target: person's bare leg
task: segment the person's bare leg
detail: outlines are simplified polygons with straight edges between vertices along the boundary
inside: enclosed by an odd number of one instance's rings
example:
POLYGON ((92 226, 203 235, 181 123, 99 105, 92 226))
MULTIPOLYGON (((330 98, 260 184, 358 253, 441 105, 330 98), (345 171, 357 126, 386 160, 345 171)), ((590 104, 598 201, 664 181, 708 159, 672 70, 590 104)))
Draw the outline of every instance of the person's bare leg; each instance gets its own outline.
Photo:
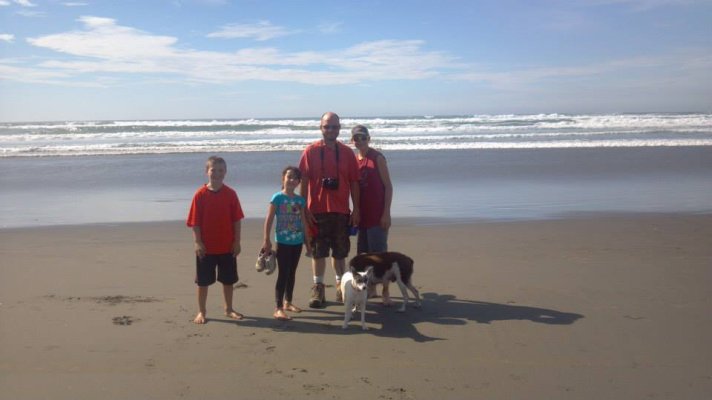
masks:
POLYGON ((345 259, 337 259, 332 257, 332 266, 334 270, 336 276, 336 280, 335 284, 336 288, 336 302, 343 302, 343 295, 340 284, 341 282, 341 278, 345 271, 345 259))
POLYGON ((344 259, 340 259, 332 258, 332 265, 334 269, 335 274, 340 277, 344 274, 345 270, 345 257, 344 259))
POLYGON ((239 320, 243 319, 243 315, 236 312, 233 308, 233 284, 223 284, 224 306, 226 316, 232 319, 239 320))
POLYGON ((208 291, 208 286, 198 286, 197 295, 198 293, 198 298, 199 312, 195 318, 193 322, 196 324, 205 324, 207 320, 206 317, 206 303, 208 291))
POLYGON ((319 276, 324 276, 326 263, 325 262, 325 258, 313 258, 312 261, 312 269, 314 277, 319 276))

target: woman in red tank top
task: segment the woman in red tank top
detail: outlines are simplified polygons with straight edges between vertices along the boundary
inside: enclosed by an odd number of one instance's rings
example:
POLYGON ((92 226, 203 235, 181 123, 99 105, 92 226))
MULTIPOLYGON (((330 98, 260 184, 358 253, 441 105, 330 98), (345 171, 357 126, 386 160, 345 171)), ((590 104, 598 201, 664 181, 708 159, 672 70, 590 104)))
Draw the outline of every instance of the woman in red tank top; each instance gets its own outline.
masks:
MULTIPOLYGON (((388 250, 387 242, 388 232, 391 225, 391 216, 390 212, 393 190, 386 160, 382 153, 370 147, 370 135, 367 128, 362 125, 356 125, 352 130, 352 142, 359 152, 357 158, 360 176, 360 219, 357 246, 357 254, 366 253, 383 252, 388 250)), ((384 283, 383 298, 388 299, 388 286, 384 283)))

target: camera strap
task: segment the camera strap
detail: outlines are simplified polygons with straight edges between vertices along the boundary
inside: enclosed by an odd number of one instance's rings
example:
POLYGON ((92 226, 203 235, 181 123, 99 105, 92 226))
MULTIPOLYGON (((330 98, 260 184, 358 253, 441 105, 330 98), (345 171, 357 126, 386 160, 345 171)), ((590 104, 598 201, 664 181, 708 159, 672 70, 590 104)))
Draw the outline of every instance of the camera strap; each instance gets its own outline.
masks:
MULTIPOLYGON (((320 147, 321 168, 322 170, 322 177, 326 177, 325 170, 324 160, 325 156, 324 153, 324 149, 326 146, 324 143, 324 145, 320 147)), ((336 154, 336 176, 338 179, 339 171, 339 146, 337 142, 336 144, 335 150, 336 154)))

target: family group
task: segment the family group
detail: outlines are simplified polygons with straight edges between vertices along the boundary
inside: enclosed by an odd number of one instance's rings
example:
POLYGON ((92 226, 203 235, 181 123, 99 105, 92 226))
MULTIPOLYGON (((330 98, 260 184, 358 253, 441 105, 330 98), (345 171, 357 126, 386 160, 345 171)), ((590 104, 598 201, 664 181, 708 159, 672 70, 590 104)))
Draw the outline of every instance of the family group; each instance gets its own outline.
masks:
MULTIPOLYGON (((330 256, 336 279, 336 302, 343 302, 340 282, 346 267, 346 258, 350 251, 350 231, 358 228, 357 253, 387 251, 387 241, 391 220, 390 211, 393 191, 386 160, 382 153, 370 147, 370 135, 367 127, 358 124, 351 129, 351 142, 358 151, 354 153, 351 148, 337 140, 341 129, 339 115, 328 111, 320 119, 321 139, 307 146, 301 155, 298 166, 286 166, 281 175, 282 189, 272 196, 264 224, 264 238, 260 255, 276 257, 278 274, 275 290, 276 307, 273 317, 280 320, 292 319, 286 312, 302 312, 292 301, 297 266, 304 246, 312 259, 313 284, 308 305, 312 308, 326 307, 325 282, 326 259, 330 256)), ((208 182, 197 190, 193 198, 186 224, 192 228, 195 245, 196 264, 195 282, 198 287, 198 313, 194 320, 196 324, 205 324, 208 287, 217 281, 223 285, 224 308, 226 317, 239 320, 245 317, 233 308, 233 286, 238 280, 236 257, 241 253, 241 221, 244 216, 236 191, 223 183, 228 169, 223 158, 213 156, 208 159, 205 168, 208 182)), ((388 300, 388 286, 384 283, 383 294, 384 300, 388 300)))

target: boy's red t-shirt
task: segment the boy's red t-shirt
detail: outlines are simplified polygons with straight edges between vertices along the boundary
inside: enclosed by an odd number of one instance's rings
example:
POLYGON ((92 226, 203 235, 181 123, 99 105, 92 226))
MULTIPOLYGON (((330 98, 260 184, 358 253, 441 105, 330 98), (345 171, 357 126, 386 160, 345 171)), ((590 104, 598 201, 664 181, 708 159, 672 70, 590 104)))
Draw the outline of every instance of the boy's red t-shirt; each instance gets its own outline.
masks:
POLYGON ((234 222, 243 219, 244 215, 236 191, 224 184, 218 191, 214 192, 203 186, 197 190, 193 198, 187 221, 189 227, 199 226, 201 230, 201 238, 206 248, 206 254, 222 254, 231 253, 235 236, 234 227, 234 222))

